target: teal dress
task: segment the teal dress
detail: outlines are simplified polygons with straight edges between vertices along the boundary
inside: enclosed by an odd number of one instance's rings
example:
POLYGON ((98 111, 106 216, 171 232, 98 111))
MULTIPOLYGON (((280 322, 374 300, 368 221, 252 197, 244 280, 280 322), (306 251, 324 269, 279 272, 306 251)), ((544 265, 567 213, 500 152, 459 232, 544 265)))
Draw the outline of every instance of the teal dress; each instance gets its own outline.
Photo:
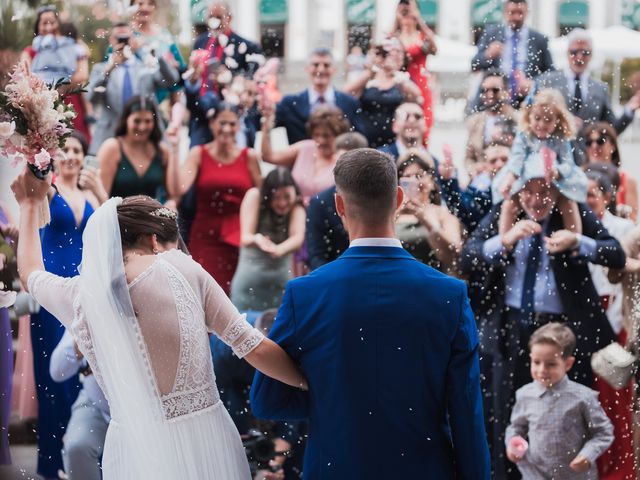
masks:
POLYGON ((122 143, 119 141, 121 159, 119 163, 110 194, 111 197, 126 197, 136 195, 145 195, 163 201, 166 195, 165 190, 165 175, 161 156, 158 150, 154 156, 151 163, 142 176, 139 176, 126 155, 122 147, 122 143))
MULTIPOLYGON (((292 253, 279 258, 273 258, 255 246, 241 247, 237 268, 231 283, 231 302, 241 311, 252 310, 261 311, 280 306, 285 285, 291 277, 292 253)), ((290 215, 279 216, 270 211, 261 212, 257 232, 270 238, 277 245, 287 239, 289 235, 288 230, 290 215)))

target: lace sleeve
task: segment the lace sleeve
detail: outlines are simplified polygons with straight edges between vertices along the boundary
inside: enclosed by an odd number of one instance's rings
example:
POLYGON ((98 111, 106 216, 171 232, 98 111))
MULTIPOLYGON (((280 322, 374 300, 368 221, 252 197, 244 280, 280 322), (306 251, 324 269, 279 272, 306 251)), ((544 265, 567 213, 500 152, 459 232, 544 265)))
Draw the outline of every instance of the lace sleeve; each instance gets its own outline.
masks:
POLYGON ((73 303, 76 293, 76 277, 68 278, 61 277, 45 271, 38 270, 31 273, 28 278, 28 289, 33 298, 43 307, 55 316, 66 328, 70 327, 74 316, 73 303))
POLYGON ((221 340, 231 347, 236 355, 240 358, 244 357, 260 344, 265 336, 258 330, 250 325, 247 321, 245 315, 240 315, 227 326, 220 336, 221 340))

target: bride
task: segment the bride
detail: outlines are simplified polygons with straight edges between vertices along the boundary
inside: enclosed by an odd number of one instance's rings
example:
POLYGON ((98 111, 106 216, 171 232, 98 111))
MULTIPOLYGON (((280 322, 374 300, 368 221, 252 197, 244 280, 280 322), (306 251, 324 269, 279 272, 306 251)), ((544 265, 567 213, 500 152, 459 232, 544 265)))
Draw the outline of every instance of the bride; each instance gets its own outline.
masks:
POLYGON ((220 400, 215 381, 207 334, 212 331, 257 369, 287 384, 306 389, 306 380, 283 350, 247 323, 213 279, 190 257, 176 249, 179 238, 175 214, 150 197, 113 198, 100 207, 89 220, 83 236, 84 248, 79 276, 71 278, 61 278, 44 270, 37 224, 40 206, 50 186, 50 180, 39 180, 26 170, 10 185, 20 206, 20 241, 18 247, 18 263, 21 280, 35 299, 72 331, 79 348, 89 363, 109 402, 112 418, 107 433, 103 458, 104 480, 250 479, 250 472, 238 432, 220 400))

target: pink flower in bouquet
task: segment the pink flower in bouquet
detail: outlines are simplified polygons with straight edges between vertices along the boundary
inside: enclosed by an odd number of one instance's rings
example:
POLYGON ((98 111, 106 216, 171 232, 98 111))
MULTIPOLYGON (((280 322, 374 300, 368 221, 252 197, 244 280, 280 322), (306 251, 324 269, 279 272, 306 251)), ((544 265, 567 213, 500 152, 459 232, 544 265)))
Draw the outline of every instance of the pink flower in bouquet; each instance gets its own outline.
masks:
POLYGON ((15 123, 16 122, 13 121, 9 122, 0 122, 0 138, 5 139, 7 139, 13 135, 15 131, 15 123))
POLYGON ((44 170, 50 165, 51 161, 51 157, 49 153, 43 148, 41 148, 40 152, 34 155, 34 165, 40 170, 44 170))

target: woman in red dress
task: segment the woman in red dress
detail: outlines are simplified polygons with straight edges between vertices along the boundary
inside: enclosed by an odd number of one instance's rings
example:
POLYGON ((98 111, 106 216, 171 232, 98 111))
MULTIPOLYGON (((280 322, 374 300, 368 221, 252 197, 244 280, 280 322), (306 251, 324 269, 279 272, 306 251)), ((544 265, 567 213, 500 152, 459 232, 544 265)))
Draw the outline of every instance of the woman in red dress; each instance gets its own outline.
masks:
MULTIPOLYGON (((214 137, 214 141, 193 148, 183 165, 179 166, 175 149, 171 152, 167 172, 169 192, 172 198, 178 199, 187 192, 194 182, 196 187, 196 212, 190 231, 188 248, 193 257, 217 282, 228 295, 230 284, 237 266, 240 242, 240 223, 239 216, 240 206, 246 192, 251 188, 260 186, 262 180, 256 153, 248 148, 240 149, 236 143, 236 134, 241 126, 236 106, 221 102, 209 120, 209 125, 214 137)), ((171 139, 175 146, 177 141, 171 139)))
POLYGON ((436 54, 437 50, 434 33, 426 24, 421 16, 415 0, 408 0, 399 2, 396 11, 396 15, 392 35, 398 38, 403 45, 407 59, 406 69, 412 81, 417 84, 422 94, 423 101, 422 106, 426 124, 425 137, 425 145, 428 141, 429 135, 433 122, 432 95, 428 82, 428 76, 426 70, 426 61, 428 55, 436 54))

